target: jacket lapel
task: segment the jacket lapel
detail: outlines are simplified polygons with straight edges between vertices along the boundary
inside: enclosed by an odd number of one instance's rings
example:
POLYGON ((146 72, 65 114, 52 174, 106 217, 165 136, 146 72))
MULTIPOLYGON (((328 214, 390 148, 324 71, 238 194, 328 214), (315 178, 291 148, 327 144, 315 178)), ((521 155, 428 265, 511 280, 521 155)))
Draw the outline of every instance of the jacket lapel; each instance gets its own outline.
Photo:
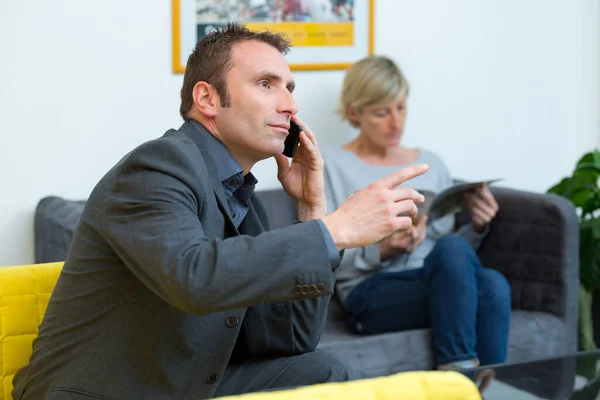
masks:
POLYGON ((222 187, 220 191, 215 187, 215 195, 219 209, 223 215, 226 224, 225 229, 225 237, 237 236, 241 234, 240 233, 233 222, 230 216, 230 211, 222 189, 222 187))
POLYGON ((218 207, 225 220, 225 232, 226 236, 236 236, 240 235, 231 218, 231 211, 229 208, 222 185, 218 178, 216 167, 203 141, 203 134, 197 131, 200 129, 204 131, 205 134, 211 134, 201 125, 197 123, 198 129, 187 120, 179 129, 179 132, 183 133, 195 143, 199 149, 203 157, 214 192, 218 207))
POLYGON ((256 236, 261 233, 265 230, 259 218, 252 202, 252 200, 249 204, 249 209, 245 217, 242 221, 239 227, 239 231, 244 234, 251 236, 256 236))

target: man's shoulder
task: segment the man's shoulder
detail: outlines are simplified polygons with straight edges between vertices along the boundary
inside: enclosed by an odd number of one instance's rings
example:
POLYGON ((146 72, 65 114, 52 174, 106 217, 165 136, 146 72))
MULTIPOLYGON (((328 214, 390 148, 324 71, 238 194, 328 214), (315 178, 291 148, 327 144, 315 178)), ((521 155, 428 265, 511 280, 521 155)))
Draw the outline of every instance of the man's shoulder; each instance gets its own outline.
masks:
POLYGON ((123 164, 145 162, 175 164, 175 165, 192 161, 196 162, 203 159, 202 153, 192 139, 180 130, 170 129, 163 136, 147 141, 139 145, 123 157, 119 164, 123 164))
POLYGON ((208 169, 202 152, 190 137, 179 130, 169 130, 162 136, 142 143, 121 158, 103 177, 96 186, 102 188, 111 188, 113 183, 122 179, 127 176, 140 176, 155 173, 161 175, 175 177, 180 180, 198 183, 204 180, 205 174, 208 169))
POLYGON ((140 151, 164 151, 169 152, 171 151, 188 153, 189 152, 197 152, 198 148, 190 137, 180 130, 170 129, 162 136, 145 142, 141 144, 133 150, 133 152, 140 151))

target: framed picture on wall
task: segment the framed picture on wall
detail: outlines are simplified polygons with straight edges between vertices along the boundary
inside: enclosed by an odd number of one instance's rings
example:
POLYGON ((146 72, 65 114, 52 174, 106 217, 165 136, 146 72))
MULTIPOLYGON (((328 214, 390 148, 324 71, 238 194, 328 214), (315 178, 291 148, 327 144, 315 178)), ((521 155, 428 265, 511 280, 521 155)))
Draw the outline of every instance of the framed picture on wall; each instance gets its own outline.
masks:
POLYGON ((292 70, 320 70, 345 69, 352 63, 368 55, 373 54, 374 42, 374 0, 172 0, 173 72, 183 73, 189 55, 193 50, 197 42, 209 33, 233 21, 243 21, 250 30, 268 30, 285 34, 291 40, 293 47, 286 57, 292 70))

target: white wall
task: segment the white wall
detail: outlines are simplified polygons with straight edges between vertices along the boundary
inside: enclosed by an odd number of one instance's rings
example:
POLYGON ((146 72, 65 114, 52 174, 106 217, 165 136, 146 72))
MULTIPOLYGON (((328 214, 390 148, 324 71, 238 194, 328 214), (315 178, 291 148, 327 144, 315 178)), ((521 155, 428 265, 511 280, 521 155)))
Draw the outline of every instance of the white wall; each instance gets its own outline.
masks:
MULTIPOLYGON (((570 171, 579 154, 600 144, 600 45, 600 11, 597 0, 420 0, 376 0, 376 52, 396 58, 413 84, 405 143, 433 148, 445 157, 455 176, 471 179, 504 176, 506 185, 541 192, 570 171)), ((179 126, 178 97, 182 76, 171 74, 170 1, 62 0, 1 1, 0 6, 0 165, 2 189, 0 200, 0 265, 33 262, 33 211, 40 198, 52 194, 74 199, 85 198, 99 178, 126 152, 141 142, 161 135, 167 128, 179 126)), ((297 73, 297 97, 302 118, 318 133, 322 146, 341 144, 353 133, 333 115, 343 71, 297 73)), ((273 161, 261 162, 255 169, 261 188, 277 186, 273 161)))

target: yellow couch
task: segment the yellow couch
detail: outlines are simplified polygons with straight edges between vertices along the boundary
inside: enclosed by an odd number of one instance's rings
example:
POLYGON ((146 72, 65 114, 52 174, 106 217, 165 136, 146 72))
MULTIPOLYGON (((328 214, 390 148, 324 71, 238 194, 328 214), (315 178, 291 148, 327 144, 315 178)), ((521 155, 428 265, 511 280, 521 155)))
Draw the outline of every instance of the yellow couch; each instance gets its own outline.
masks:
POLYGON ((481 399, 479 391, 471 381, 460 373, 451 371, 417 371, 413 372, 406 372, 384 377, 366 379, 341 383, 334 383, 315 385, 296 389, 261 393, 254 393, 238 396, 222 397, 218 400, 433 400, 437 399, 450 400, 470 400, 481 399))
MULTIPOLYGON (((0 400, 11 399, 12 379, 17 370, 27 363, 31 354, 33 341, 36 336, 50 296, 61 270, 63 263, 40 264, 6 267, 0 267, 0 361, 2 376, 0 395, 0 400)), ((454 372, 429 371, 431 372, 408 372, 385 377, 340 383, 317 385, 297 389, 229 397, 221 399, 252 400, 256 399, 277 400, 298 400, 317 399, 322 400, 345 399, 377 400, 400 399, 442 399, 446 400, 481 399, 478 390, 472 382, 461 374, 454 372)))

